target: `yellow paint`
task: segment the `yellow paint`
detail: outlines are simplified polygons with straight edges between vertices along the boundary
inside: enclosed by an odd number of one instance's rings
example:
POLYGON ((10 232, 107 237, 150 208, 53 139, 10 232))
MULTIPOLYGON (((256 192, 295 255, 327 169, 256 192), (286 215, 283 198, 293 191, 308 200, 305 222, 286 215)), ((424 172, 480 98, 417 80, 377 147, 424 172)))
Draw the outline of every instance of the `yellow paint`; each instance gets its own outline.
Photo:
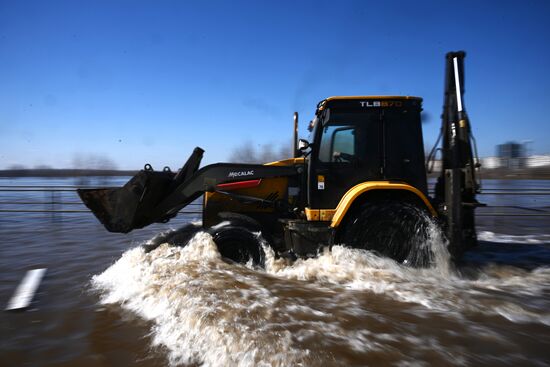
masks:
POLYGON ((305 208, 306 219, 309 221, 318 221, 320 217, 320 211, 319 209, 315 209, 305 208))
POLYGON ((423 98, 412 96, 331 96, 322 101, 322 102, 318 109, 321 111, 326 107, 326 103, 333 100, 416 100, 421 102, 423 98))
POLYGON ((386 181, 372 181, 359 184, 348 190, 339 203, 332 218, 331 227, 338 227, 347 212, 357 197, 366 192, 374 190, 405 190, 413 193, 419 197, 425 204, 433 216, 437 216, 437 213, 425 195, 421 191, 410 185, 405 183, 398 183, 386 181))
POLYGON ((297 164, 303 164, 305 159, 306 158, 300 157, 298 158, 291 158, 273 162, 267 163, 263 165, 267 166, 289 166, 297 164))
POLYGON ((352 99, 350 100, 366 99, 387 100, 391 99, 404 100, 413 100, 411 99, 422 101, 422 98, 413 96, 333 96, 327 98, 326 101, 337 100, 347 100, 352 99))
POLYGON ((321 209, 320 211, 319 209, 320 215, 320 221, 331 221, 336 211, 336 209, 321 209))
POLYGON ((309 221, 331 221, 336 211, 336 209, 315 209, 305 208, 306 219, 309 221))
MULTIPOLYGON (((244 203, 230 196, 221 193, 213 192, 205 192, 204 198, 203 215, 203 222, 205 227, 209 227, 219 222, 218 212, 253 213, 272 213, 275 209, 270 206, 262 206, 257 203, 244 203)), ((276 194, 278 199, 284 199, 288 188, 288 177, 276 177, 272 178, 263 178, 260 185, 256 187, 237 189, 230 191, 233 193, 265 199, 270 195, 276 194)))
POLYGON ((459 125, 461 128, 465 128, 466 126, 466 122, 465 120, 461 120, 459 121, 459 125))

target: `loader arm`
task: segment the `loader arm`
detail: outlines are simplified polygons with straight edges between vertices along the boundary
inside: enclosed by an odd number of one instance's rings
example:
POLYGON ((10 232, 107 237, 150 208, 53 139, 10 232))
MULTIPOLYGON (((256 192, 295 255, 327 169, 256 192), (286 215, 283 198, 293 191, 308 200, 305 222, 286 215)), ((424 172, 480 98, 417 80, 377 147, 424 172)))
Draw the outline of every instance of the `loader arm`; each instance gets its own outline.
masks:
POLYGON ((275 177, 290 176, 298 174, 296 168, 291 166, 268 166, 253 164, 243 164, 221 163, 209 165, 198 170, 203 150, 196 147, 193 153, 177 175, 168 170, 156 172, 151 169, 148 165, 120 188, 78 189, 78 193, 85 204, 110 232, 127 233, 134 229, 142 228, 156 222, 166 222, 177 215, 180 210, 198 198, 206 191, 217 191, 216 185, 238 181, 275 177))
POLYGON ((283 166, 268 166, 257 164, 218 163, 210 165, 204 167, 198 171, 188 180, 182 183, 155 208, 154 216, 170 215, 176 215, 178 211, 207 191, 210 192, 218 191, 216 187, 217 185, 231 182, 247 180, 253 180, 265 178, 289 176, 297 175, 298 173, 295 167, 283 166))

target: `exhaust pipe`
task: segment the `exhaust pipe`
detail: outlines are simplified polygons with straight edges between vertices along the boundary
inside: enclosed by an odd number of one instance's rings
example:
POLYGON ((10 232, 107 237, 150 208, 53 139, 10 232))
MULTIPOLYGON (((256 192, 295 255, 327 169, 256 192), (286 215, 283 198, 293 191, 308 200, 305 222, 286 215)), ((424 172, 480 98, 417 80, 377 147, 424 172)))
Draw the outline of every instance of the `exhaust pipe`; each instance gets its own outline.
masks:
POLYGON ((300 153, 298 143, 298 112, 294 112, 293 118, 294 122, 293 137, 293 158, 295 158, 299 157, 300 153))

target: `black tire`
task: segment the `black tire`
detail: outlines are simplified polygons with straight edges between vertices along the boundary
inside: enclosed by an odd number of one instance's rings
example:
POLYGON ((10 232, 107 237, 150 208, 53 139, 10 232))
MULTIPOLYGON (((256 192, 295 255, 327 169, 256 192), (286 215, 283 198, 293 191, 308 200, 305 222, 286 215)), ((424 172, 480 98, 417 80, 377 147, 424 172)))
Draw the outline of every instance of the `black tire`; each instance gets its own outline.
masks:
POLYGON ((415 267, 425 267, 431 265, 433 258, 433 254, 427 242, 429 238, 428 232, 431 220, 427 211, 411 203, 391 200, 368 202, 362 205, 353 212, 350 218, 344 226, 341 239, 344 244, 351 247, 373 251, 382 256, 391 258, 400 263, 415 267))
POLYGON ((163 243, 167 243, 173 246, 186 246, 190 239, 198 232, 202 229, 201 225, 197 224, 187 224, 176 230, 168 231, 157 235, 146 243, 143 246, 147 253, 155 249, 163 243))
POLYGON ((252 265, 263 268, 265 265, 265 254, 257 235, 247 228, 239 226, 227 225, 211 231, 210 232, 215 242, 222 257, 226 258, 238 263, 247 264, 252 258, 252 265))

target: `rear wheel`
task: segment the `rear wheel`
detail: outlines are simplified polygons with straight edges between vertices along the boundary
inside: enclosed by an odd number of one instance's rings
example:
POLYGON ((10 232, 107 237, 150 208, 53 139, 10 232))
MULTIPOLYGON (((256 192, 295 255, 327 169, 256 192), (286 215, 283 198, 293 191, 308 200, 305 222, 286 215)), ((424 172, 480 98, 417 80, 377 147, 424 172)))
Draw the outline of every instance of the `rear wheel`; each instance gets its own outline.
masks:
POLYGON ((400 263, 417 267, 431 265, 433 254, 428 243, 429 235, 430 217, 426 211, 411 203, 388 200, 383 201, 367 202, 356 210, 345 225, 341 240, 348 246, 373 251, 382 256, 391 258, 400 263))
POLYGON ((251 259, 254 266, 264 267, 265 263, 265 255, 260 241, 257 235, 244 227, 227 225, 212 231, 211 233, 220 253, 224 258, 229 259, 238 263, 248 263, 251 259))

